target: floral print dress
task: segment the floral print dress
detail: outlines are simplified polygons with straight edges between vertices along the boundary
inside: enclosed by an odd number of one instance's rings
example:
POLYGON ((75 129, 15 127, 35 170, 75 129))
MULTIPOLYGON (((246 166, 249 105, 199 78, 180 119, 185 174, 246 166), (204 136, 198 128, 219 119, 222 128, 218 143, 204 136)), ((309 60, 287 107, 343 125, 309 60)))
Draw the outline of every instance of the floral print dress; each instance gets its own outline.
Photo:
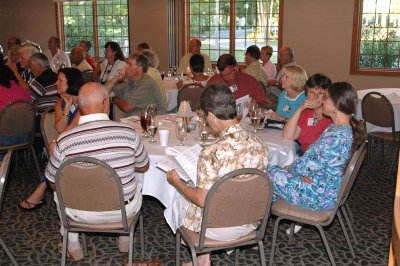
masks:
POLYGON ((274 194, 273 201, 280 198, 292 204, 314 210, 328 210, 333 208, 336 203, 337 195, 346 166, 351 154, 352 138, 352 130, 350 126, 344 125, 330 125, 315 143, 311 145, 304 155, 295 161, 287 170, 275 165, 269 165, 268 170, 269 176, 274 184, 274 194), (312 178, 313 182, 309 183, 302 181, 302 176, 312 178))

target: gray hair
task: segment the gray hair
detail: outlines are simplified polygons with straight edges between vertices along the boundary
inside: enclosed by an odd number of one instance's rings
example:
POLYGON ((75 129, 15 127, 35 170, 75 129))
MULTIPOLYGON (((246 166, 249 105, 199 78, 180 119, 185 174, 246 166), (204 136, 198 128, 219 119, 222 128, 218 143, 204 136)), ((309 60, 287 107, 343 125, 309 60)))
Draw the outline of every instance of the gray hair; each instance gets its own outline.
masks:
POLYGON ((148 57, 142 54, 142 53, 140 54, 134 54, 129 56, 129 59, 131 59, 135 60, 135 64, 142 67, 142 71, 146 74, 149 66, 149 61, 148 57))
POLYGON ((78 105, 83 108, 88 108, 101 105, 104 99, 108 96, 108 92, 106 88, 102 84, 95 82, 89 82, 85 84, 84 84, 79 91, 78 96, 78 105))
POLYGON ((49 61, 47 57, 42 53, 37 53, 33 55, 32 55, 29 59, 32 64, 37 64, 45 68, 48 68, 49 66, 49 61))
POLYGON ((39 52, 39 51, 36 47, 29 45, 25 46, 21 46, 23 47, 19 48, 18 53, 21 54, 26 53, 27 57, 28 60, 32 55, 33 55, 39 52))
POLYGON ((261 49, 261 50, 265 50, 269 56, 272 56, 273 52, 273 48, 271 46, 267 45, 265 47, 264 45, 261 49))
POLYGON ((147 49, 144 50, 140 53, 144 55, 147 57, 149 61, 149 65, 152 67, 157 68, 159 64, 159 61, 158 56, 154 51, 147 49))

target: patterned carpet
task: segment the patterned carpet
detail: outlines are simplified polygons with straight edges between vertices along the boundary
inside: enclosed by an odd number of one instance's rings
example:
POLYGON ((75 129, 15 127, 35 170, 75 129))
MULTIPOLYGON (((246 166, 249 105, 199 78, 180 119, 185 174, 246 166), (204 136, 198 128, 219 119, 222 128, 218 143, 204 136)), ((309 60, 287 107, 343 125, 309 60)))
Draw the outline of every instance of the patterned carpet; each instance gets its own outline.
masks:
MULTIPOLYGON (((338 265, 383 265, 387 264, 392 215, 396 170, 392 171, 390 178, 387 177, 389 165, 388 161, 395 155, 394 149, 386 145, 384 161, 380 152, 374 152, 370 164, 365 160, 350 196, 349 202, 354 215, 354 228, 360 244, 355 247, 356 259, 352 259, 337 219, 327 231, 327 237, 335 259, 338 265)), ((9 176, 0 223, 0 235, 6 243, 20 265, 60 265, 61 255, 57 250, 57 245, 61 240, 58 230, 58 219, 50 190, 46 195, 47 204, 41 208, 32 212, 22 212, 17 207, 17 203, 32 191, 37 184, 38 180, 33 164, 29 167, 20 161, 17 170, 14 162, 9 176)), ((293 243, 289 245, 285 230, 288 224, 281 224, 278 236, 278 246, 275 256, 274 265, 329 265, 329 260, 318 233, 313 227, 305 227, 296 235, 293 243)), ((143 202, 145 241, 145 253, 146 259, 159 259, 163 265, 175 265, 175 238, 163 218, 163 207, 155 198, 145 197, 143 202)), ((78 262, 68 262, 68 265, 121 265, 125 255, 118 252, 117 237, 110 235, 89 235, 87 239, 89 256, 78 262)), ((242 250, 240 258, 240 265, 260 265, 258 253, 253 250, 242 250)), ((213 265, 233 265, 235 255, 223 252, 212 255, 213 265)), ((271 245, 274 219, 272 218, 267 229, 267 238, 265 242, 265 250, 268 264, 271 245)), ((10 260, 1 248, 0 253, 0 265, 12 265, 10 260)), ((139 259, 139 242, 136 233, 135 238, 135 259, 139 259)), ((184 247, 181 255, 184 261, 189 260, 189 254, 184 247)), ((17 160, 22 160, 22 153, 17 160)))

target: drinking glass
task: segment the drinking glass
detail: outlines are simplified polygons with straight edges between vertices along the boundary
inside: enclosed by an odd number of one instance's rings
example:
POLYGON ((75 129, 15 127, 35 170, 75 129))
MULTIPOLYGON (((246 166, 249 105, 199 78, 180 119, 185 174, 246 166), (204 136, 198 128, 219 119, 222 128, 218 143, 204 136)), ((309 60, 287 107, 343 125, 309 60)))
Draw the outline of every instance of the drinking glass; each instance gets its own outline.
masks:
POLYGON ((208 139, 209 133, 209 128, 207 122, 203 120, 200 120, 199 123, 199 135, 202 142, 201 146, 203 147, 207 144, 204 142, 208 139))
POLYGON ((148 114, 153 117, 156 117, 157 113, 157 106, 154 104, 150 104, 148 105, 147 105, 146 109, 148 114))
POLYGON ((177 66, 173 66, 172 68, 173 72, 173 75, 176 76, 179 74, 177 72, 178 68, 177 66))
POLYGON ((157 123, 155 117, 149 116, 148 115, 147 122, 147 131, 150 138, 149 142, 156 142, 156 139, 155 141, 154 137, 157 131, 157 123))
POLYGON ((147 130, 147 122, 148 114, 147 110, 143 110, 141 113, 141 116, 140 121, 144 136, 146 138, 148 137, 147 130))
POLYGON ((170 77, 174 76, 173 75, 173 71, 172 68, 169 68, 168 73, 167 71, 167 76, 170 77))
POLYGON ((187 126, 185 122, 182 118, 177 118, 176 121, 175 128, 175 132, 176 136, 179 141, 179 146, 183 146, 183 142, 187 134, 187 126))
POLYGON ((165 76, 165 71, 161 71, 160 74, 163 81, 165 76))
POLYGON ((241 104, 242 103, 240 103, 236 105, 236 113, 237 111, 236 119, 240 122, 243 116, 243 108, 241 104))
POLYGON ((260 109, 255 109, 250 115, 251 123, 254 129, 254 133, 257 133, 257 128, 258 128, 261 121, 262 114, 262 110, 260 109))
POLYGON ((252 117, 257 109, 259 108, 257 103, 254 102, 250 104, 249 109, 249 117, 252 117))

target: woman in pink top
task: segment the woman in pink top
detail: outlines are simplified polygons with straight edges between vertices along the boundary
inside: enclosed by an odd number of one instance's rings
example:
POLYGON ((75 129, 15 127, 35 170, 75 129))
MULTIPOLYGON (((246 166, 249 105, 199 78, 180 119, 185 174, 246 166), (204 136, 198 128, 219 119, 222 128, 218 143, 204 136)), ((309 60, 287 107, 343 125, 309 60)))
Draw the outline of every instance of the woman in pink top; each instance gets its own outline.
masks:
POLYGON ((330 118, 323 116, 322 109, 323 98, 329 88, 332 84, 331 80, 326 76, 322 74, 315 74, 307 80, 305 87, 305 91, 307 98, 287 121, 283 131, 284 139, 295 140, 300 144, 299 154, 302 155, 307 150, 310 145, 314 143, 332 122, 330 118))

